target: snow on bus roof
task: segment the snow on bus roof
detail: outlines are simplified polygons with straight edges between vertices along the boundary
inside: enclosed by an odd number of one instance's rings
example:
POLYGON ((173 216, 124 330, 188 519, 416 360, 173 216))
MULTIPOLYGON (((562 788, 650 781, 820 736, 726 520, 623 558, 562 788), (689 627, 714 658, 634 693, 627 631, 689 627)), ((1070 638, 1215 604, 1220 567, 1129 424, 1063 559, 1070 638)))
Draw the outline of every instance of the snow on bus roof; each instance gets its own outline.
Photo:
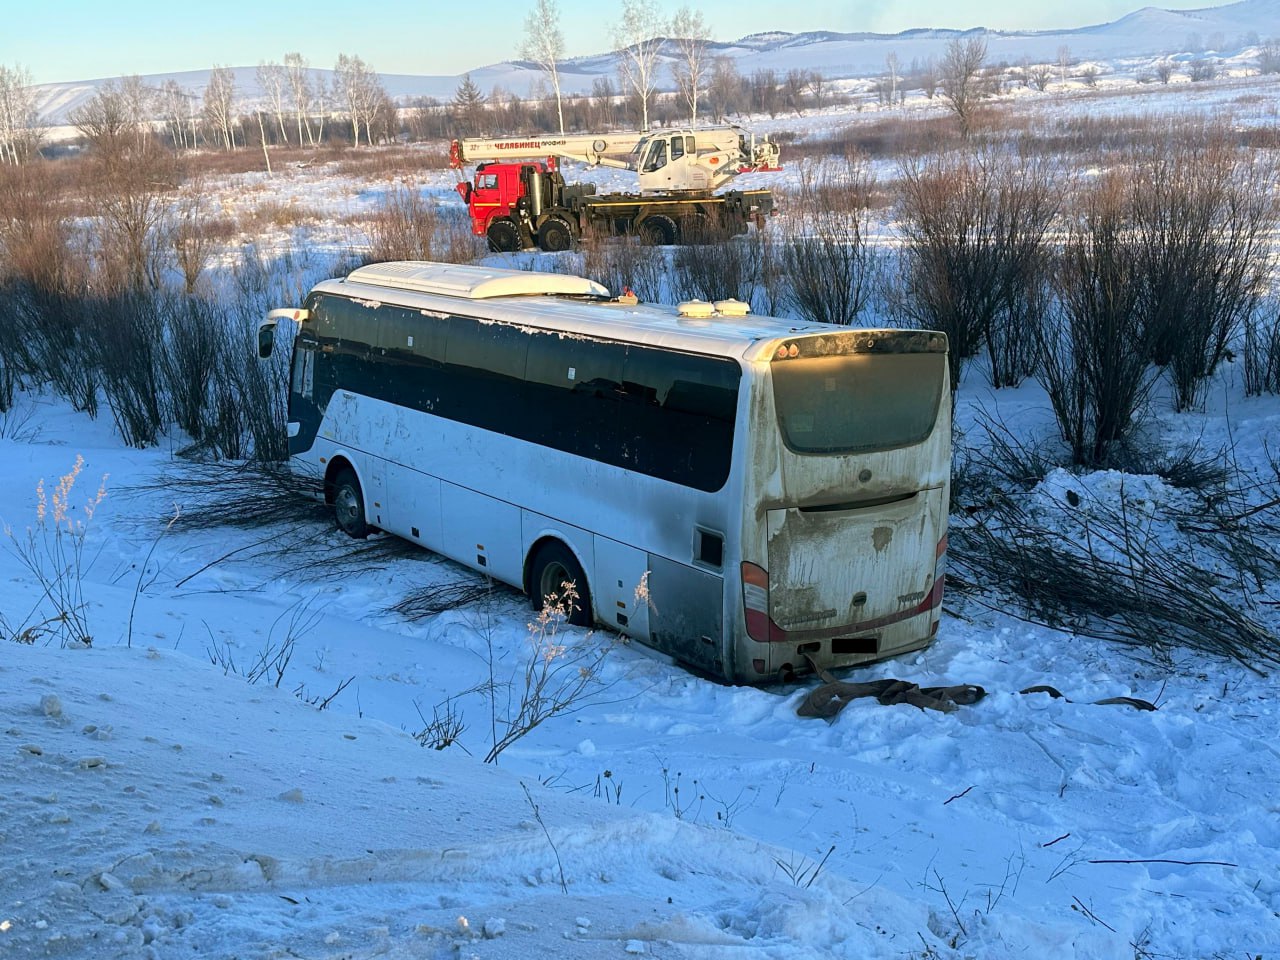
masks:
POLYGON ((740 356, 763 342, 799 335, 832 332, 830 325, 754 315, 699 318, 680 316, 674 308, 658 304, 627 304, 616 301, 565 299, 577 295, 608 296, 608 290, 593 281, 573 276, 496 268, 406 261, 372 265, 352 272, 347 277, 321 282, 315 290, 347 296, 371 304, 394 303, 427 311, 454 310, 482 319, 552 330, 571 336, 593 336, 722 356, 740 356), (471 301, 464 309, 456 302, 460 299, 471 301))
POLYGON ((398 261, 370 265, 353 271, 348 277, 349 281, 472 299, 525 295, 577 295, 610 297, 610 290, 595 281, 571 275, 420 261, 398 261))

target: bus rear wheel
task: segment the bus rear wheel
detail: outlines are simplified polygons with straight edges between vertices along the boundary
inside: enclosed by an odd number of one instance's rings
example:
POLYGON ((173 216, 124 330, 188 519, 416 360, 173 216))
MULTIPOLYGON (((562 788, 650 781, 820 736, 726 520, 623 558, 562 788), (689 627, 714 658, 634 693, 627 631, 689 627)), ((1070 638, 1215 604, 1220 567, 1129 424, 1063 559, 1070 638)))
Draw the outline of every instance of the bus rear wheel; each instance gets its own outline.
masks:
POLYGON ((578 626, 591 627, 593 619, 590 592, 585 574, 570 550, 560 542, 552 541, 543 545, 535 555, 530 568, 530 599, 532 608, 539 612, 549 603, 563 603, 565 598, 565 584, 572 584, 577 597, 566 611, 566 622, 578 626))
POLYGON ((514 222, 506 218, 492 221, 487 230, 488 245, 492 252, 514 252, 520 248, 520 241, 519 230, 514 222))
POLYGON ((336 474, 333 483, 333 503, 337 525, 343 532, 356 539, 366 539, 373 529, 366 521, 363 493, 358 478, 351 468, 344 468, 336 474))

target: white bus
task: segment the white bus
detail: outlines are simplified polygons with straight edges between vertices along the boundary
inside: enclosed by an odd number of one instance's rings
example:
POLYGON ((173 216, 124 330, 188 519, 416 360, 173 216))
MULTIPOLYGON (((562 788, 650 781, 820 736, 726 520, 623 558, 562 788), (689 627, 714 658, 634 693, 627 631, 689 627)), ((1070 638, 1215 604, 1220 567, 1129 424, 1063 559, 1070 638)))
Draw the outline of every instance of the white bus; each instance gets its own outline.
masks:
POLYGON ((301 308, 273 310, 260 326, 259 353, 270 355, 277 319, 296 320, 289 401, 289 446, 292 471, 335 508, 338 526, 356 538, 376 529, 395 534, 527 592, 535 608, 570 580, 580 598, 573 622, 605 625, 728 682, 765 683, 811 669, 849 666, 924 647, 936 634, 941 608, 950 471, 950 397, 944 335, 931 331, 846 328, 747 315, 738 301, 665 307, 639 304, 586 279, 555 274, 415 262, 376 264, 316 285, 301 308))

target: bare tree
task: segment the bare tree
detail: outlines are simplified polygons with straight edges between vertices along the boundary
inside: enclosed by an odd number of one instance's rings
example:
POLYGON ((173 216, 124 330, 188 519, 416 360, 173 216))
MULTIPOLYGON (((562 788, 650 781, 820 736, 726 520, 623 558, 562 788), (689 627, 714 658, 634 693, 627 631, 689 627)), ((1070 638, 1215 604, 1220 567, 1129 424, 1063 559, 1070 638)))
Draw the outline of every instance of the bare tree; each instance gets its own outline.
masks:
POLYGON ((983 95, 980 75, 987 55, 987 45, 984 37, 976 35, 963 38, 956 38, 948 43, 939 70, 940 94, 959 121, 962 133, 969 135, 977 102, 983 95))
POLYGON ((939 82, 939 69, 936 61, 931 57, 926 59, 919 71, 917 77, 923 92, 927 99, 932 100, 936 96, 939 82))
POLYGON ((658 59, 667 25, 658 10, 656 0, 623 0, 622 14, 613 32, 614 45, 619 57, 619 68, 625 84, 635 93, 640 106, 642 131, 648 131, 650 103, 656 87, 658 59))
POLYGON ((710 81, 708 89, 708 98, 713 118, 720 122, 727 115, 738 111, 743 98, 743 80, 733 60, 727 57, 717 57, 712 60, 710 81))
POLYGON ((1191 60, 1188 66, 1188 75, 1191 81, 1196 82, 1209 81, 1217 78, 1218 72, 1217 62, 1213 58, 1202 57, 1191 60))
POLYGON ((235 78, 230 68, 215 66, 212 72, 204 93, 203 111, 205 119, 226 150, 235 150, 234 124, 235 120, 235 78))
POLYGON ((1258 51, 1258 68, 1260 73, 1265 74, 1280 73, 1280 40, 1271 38, 1260 43, 1258 51))
POLYGON ((537 64, 547 76, 555 97, 559 130, 562 135, 565 131, 563 105, 558 65, 565 55, 565 44, 560 24, 557 0, 535 0, 535 5, 525 22, 525 34, 521 47, 520 56, 537 64))
POLYGON ((1167 85, 1171 80, 1174 70, 1174 65, 1171 59, 1165 58, 1158 61, 1154 68, 1154 72, 1157 79, 1163 84, 1167 85))
POLYGON ((707 84, 708 72, 707 54, 710 36, 708 28, 700 11, 696 11, 687 6, 682 6, 675 15, 671 24, 672 37, 681 57, 671 68, 678 87, 690 109, 691 125, 696 128, 698 120, 698 108, 701 96, 707 84))
POLYGON ((1031 84, 1037 91, 1042 92, 1046 91, 1053 77, 1053 72, 1051 67, 1047 64, 1039 64, 1031 67, 1028 72, 1028 77, 1031 84))
POLYGON ((1057 51, 1057 63, 1059 68, 1060 80, 1063 85, 1067 84, 1068 70, 1071 65, 1073 60, 1070 47, 1066 45, 1060 45, 1057 51))
POLYGON ((347 113, 352 129, 354 146, 360 145, 360 132, 363 126, 367 144, 372 145, 372 123, 379 104, 386 98, 386 93, 376 73, 358 56, 339 55, 334 72, 334 95, 347 113))
POLYGON ((20 66, 10 67, 0 64, 0 164, 17 164, 29 159, 35 154, 39 144, 39 139, 34 94, 29 71, 20 66))
POLYGON ((257 82, 263 93, 281 139, 284 145, 288 146, 289 140, 284 121, 286 96, 286 88, 288 84, 288 77, 285 67, 275 62, 265 61, 259 63, 256 73, 257 82))
POLYGON ((804 93, 808 86, 808 76, 807 71, 797 68, 791 68, 786 74, 784 80, 784 99, 786 103, 798 116, 803 114, 804 104, 804 93))
POLYGON ((899 58, 895 52, 890 52, 886 57, 886 66, 888 74, 889 84, 889 102, 891 106, 897 100, 900 63, 899 58))
POLYGON ((815 109, 821 109, 825 104, 829 89, 827 82, 821 72, 811 70, 808 75, 808 91, 812 99, 815 109))
POLYGON ((315 138, 311 128, 309 112, 311 108, 313 92, 308 61, 299 52, 292 52, 285 55, 284 64, 296 122, 299 146, 303 143, 304 128, 308 143, 315 145, 315 138))
POLYGON ((101 85, 91 99, 72 111, 69 118, 80 133, 89 143, 95 156, 111 158, 110 163, 125 152, 133 136, 126 104, 118 85, 113 80, 101 85))

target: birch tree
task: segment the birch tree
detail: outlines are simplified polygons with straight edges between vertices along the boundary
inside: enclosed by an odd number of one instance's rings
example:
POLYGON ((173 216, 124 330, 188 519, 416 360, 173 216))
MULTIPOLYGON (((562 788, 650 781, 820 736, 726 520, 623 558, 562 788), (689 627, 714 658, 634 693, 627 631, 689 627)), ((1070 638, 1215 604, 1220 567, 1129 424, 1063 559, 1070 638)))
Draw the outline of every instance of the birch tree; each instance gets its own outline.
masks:
POLYGON ((308 142, 314 146, 315 138, 311 128, 309 113, 314 92, 311 81, 308 61, 298 52, 290 52, 284 56, 284 66, 296 121, 299 147, 303 142, 304 126, 308 142))
POLYGON ((0 164, 18 164, 31 157, 38 146, 34 94, 29 71, 20 66, 10 67, 0 64, 0 164))
POLYGON ((372 120, 379 104, 386 98, 386 94, 377 75, 360 57, 340 54, 334 72, 334 93, 339 103, 347 112, 352 128, 354 145, 359 147, 361 126, 365 129, 367 143, 372 146, 372 120))
POLYGON ((215 66, 212 72, 204 93, 203 111, 206 121, 226 150, 235 150, 234 121, 235 78, 232 69, 225 67, 215 66))
POLYGON ((558 0, 535 0, 535 5, 525 22, 525 35, 520 52, 520 56, 537 64, 546 75, 550 83, 556 102, 559 131, 563 135, 565 131, 561 89, 558 66, 565 54, 565 45, 559 19, 558 0))
POLYGON ((283 143, 288 147, 289 141, 284 122, 286 91, 288 80, 285 68, 279 63, 268 61, 259 62, 256 73, 257 82, 264 96, 283 143))
POLYGON ((619 58, 619 69, 625 84, 634 91, 641 105, 641 130, 646 133, 649 128, 649 104, 656 86, 658 60, 666 24, 660 14, 655 0, 623 0, 622 15, 613 33, 615 48, 619 58))
POLYGON ((676 13, 671 24, 672 39, 679 53, 679 59, 672 67, 674 78, 690 109, 692 128, 697 128, 699 102, 707 84, 709 65, 707 61, 710 33, 701 12, 684 5, 676 13))

